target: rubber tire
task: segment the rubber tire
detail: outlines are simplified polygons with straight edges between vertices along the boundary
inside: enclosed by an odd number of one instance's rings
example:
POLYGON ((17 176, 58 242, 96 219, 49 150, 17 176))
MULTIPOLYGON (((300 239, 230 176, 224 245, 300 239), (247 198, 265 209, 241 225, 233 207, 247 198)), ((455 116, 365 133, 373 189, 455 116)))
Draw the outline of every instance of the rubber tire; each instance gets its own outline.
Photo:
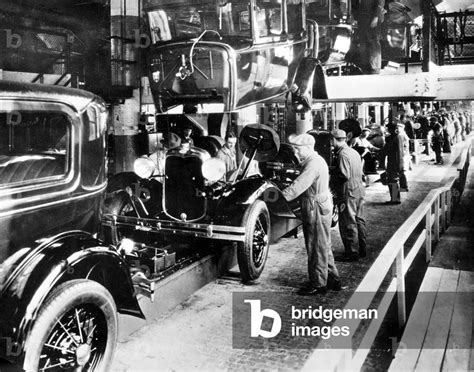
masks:
POLYGON ((267 258, 269 249, 269 239, 271 231, 270 216, 267 206, 263 201, 257 200, 251 205, 246 210, 243 217, 243 221, 245 228, 245 242, 239 242, 237 246, 237 258, 240 271, 243 282, 250 282, 259 278, 259 277, 263 271, 267 258), (254 262, 253 257, 253 239, 256 221, 258 217, 263 214, 267 223, 267 234, 268 240, 265 249, 264 255, 262 259, 262 263, 257 267, 254 262))
POLYGON ((53 327, 60 318, 76 305, 87 303, 91 303, 97 305, 102 311, 106 319, 108 332, 105 352, 98 366, 94 367, 94 371, 107 371, 110 367, 115 350, 118 336, 118 319, 116 306, 113 297, 105 287, 94 281, 83 279, 78 279, 65 282, 52 291, 41 308, 30 333, 29 333, 25 347, 25 356, 23 368, 27 371, 38 371, 39 361, 43 345, 53 327))

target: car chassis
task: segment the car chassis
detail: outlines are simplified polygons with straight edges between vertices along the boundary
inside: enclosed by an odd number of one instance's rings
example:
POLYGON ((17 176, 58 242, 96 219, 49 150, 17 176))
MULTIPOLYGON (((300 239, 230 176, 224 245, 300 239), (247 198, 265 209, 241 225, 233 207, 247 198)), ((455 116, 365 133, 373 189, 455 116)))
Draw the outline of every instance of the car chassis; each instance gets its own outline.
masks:
MULTIPOLYGON (((214 240, 219 246, 237 243, 237 257, 243 281, 252 281, 259 277, 266 262, 270 241, 274 241, 299 225, 297 203, 288 204, 281 193, 281 188, 285 187, 297 174, 295 170, 296 157, 282 154, 278 137, 272 129, 263 125, 253 124, 245 127, 240 136, 241 149, 244 154, 250 154, 246 166, 241 166, 231 181, 224 181, 217 178, 210 180, 193 173, 192 179, 200 181, 192 184, 191 196, 185 192, 191 189, 184 186, 179 198, 187 201, 176 208, 172 205, 176 199, 167 197, 167 192, 174 194, 173 177, 178 177, 184 184, 182 173, 172 171, 164 177, 164 185, 160 185, 153 176, 144 177, 138 180, 141 189, 149 190, 146 198, 141 198, 132 192, 131 185, 115 190, 107 200, 103 223, 105 234, 113 244, 121 245, 124 240, 131 246, 126 249, 138 268, 142 265, 136 252, 145 246, 160 250, 158 254, 168 256, 170 244, 176 243, 214 240), (259 161, 263 174, 246 176, 253 161, 259 161), (282 157, 294 164, 277 169, 270 160, 277 160, 277 164, 283 164, 282 157), (205 212, 194 210, 188 206, 193 203, 202 206, 205 212)), ((166 158, 168 170, 176 157, 188 165, 197 159, 197 166, 210 161, 214 166, 219 167, 219 160, 210 156, 208 152, 202 149, 190 147, 186 144, 167 151, 166 158)), ((156 269, 146 270, 144 277, 154 282, 159 275, 149 275, 156 269)), ((292 154, 290 147, 283 145, 282 149, 292 154)), ((139 280, 143 288, 144 278, 141 274, 139 280)), ((148 297, 153 297, 153 292, 150 288, 148 297)))

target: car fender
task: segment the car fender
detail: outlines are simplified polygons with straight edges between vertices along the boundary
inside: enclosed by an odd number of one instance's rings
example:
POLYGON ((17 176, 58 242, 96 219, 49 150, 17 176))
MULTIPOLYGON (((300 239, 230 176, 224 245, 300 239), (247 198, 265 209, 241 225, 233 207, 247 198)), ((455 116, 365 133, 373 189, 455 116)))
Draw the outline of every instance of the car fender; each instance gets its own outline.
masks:
POLYGON ((131 185, 138 182, 141 178, 133 172, 122 172, 114 175, 108 178, 107 185, 107 193, 111 193, 120 190, 122 190, 131 185))
POLYGON ((49 294, 56 286, 69 280, 83 278, 96 281, 105 286, 111 293, 116 303, 118 312, 144 318, 135 296, 133 286, 126 263, 122 258, 113 248, 94 238, 88 233, 81 231, 70 231, 55 236, 44 241, 30 251, 16 264, 3 288, 0 300, 2 311, 0 325, 0 353, 7 351, 7 359, 21 355, 28 334, 38 314, 39 310, 49 294))
POLYGON ((142 202, 135 203, 137 208, 139 208, 140 215, 156 214, 162 211, 161 204, 163 188, 162 184, 154 178, 140 178, 133 173, 127 172, 112 177, 109 181, 109 186, 107 188, 107 197, 105 201, 105 213, 109 213, 109 207, 118 194, 125 193, 133 197, 135 201, 138 199, 142 202))
POLYGON ((236 225, 241 225, 243 215, 248 206, 257 200, 261 200, 265 202, 271 214, 281 217, 296 218, 291 207, 284 197, 281 191, 276 184, 260 176, 253 176, 242 180, 234 184, 231 189, 224 193, 217 208, 217 216, 223 222, 230 222, 236 225), (225 219, 229 220, 229 215, 232 221, 225 221, 225 219))

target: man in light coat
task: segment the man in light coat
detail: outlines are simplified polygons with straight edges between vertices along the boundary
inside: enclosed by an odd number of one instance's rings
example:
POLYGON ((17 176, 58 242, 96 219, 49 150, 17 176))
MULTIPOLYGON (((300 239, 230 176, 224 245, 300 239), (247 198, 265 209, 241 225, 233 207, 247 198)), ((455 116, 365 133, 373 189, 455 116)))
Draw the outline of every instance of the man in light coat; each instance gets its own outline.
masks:
POLYGON ((283 196, 289 201, 300 197, 303 225, 303 230, 308 258, 309 285, 302 287, 297 293, 303 295, 310 295, 325 294, 328 289, 339 290, 341 286, 338 270, 335 265, 331 245, 331 226, 333 206, 332 198, 329 188, 329 173, 328 166, 323 158, 314 150, 315 140, 310 134, 290 135, 289 142, 294 147, 297 156, 301 159, 301 173, 290 186, 283 190, 283 196))

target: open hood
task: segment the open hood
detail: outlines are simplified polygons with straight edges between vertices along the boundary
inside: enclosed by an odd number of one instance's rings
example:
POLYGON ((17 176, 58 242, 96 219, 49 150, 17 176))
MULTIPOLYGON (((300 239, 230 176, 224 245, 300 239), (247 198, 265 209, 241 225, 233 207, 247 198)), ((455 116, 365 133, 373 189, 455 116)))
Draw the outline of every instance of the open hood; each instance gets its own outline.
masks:
POLYGON ((254 159, 260 162, 264 162, 272 160, 277 156, 280 146, 280 141, 276 132, 271 128, 265 125, 257 124, 251 124, 244 127, 240 135, 239 142, 241 151, 246 154, 249 158, 257 145, 257 150, 254 159))

